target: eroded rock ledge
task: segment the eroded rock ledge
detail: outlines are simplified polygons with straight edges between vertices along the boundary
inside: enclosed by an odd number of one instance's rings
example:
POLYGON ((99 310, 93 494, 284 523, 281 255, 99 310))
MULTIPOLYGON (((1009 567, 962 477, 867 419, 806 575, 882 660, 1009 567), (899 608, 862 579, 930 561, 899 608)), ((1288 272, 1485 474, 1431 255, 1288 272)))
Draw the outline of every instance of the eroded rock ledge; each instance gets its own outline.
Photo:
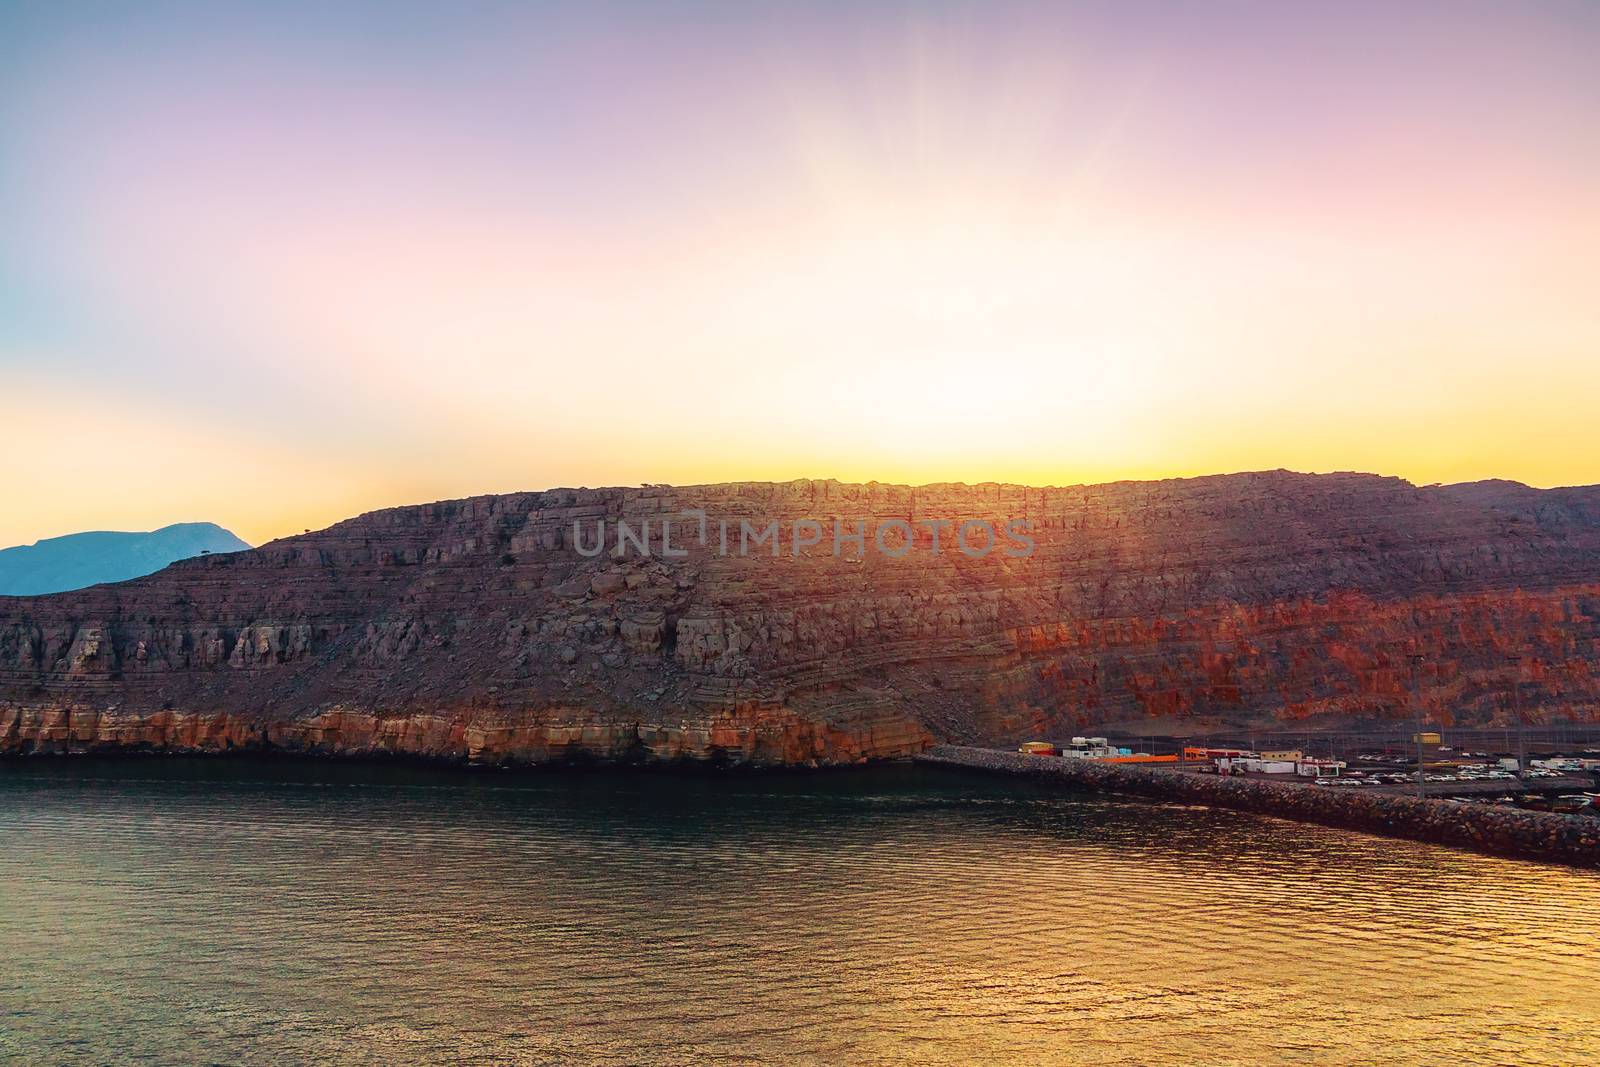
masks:
POLYGON ((95 753, 215 754, 229 752, 275 752, 353 757, 402 756, 486 764, 534 764, 566 761, 723 763, 737 765, 835 765, 909 756, 926 748, 932 738, 908 720, 880 716, 830 723, 782 710, 747 709, 697 723, 615 722, 566 708, 530 723, 485 716, 415 715, 385 716, 340 710, 326 711, 300 720, 260 719, 229 713, 182 713, 162 710, 144 715, 88 709, 0 707, 0 755, 95 753))

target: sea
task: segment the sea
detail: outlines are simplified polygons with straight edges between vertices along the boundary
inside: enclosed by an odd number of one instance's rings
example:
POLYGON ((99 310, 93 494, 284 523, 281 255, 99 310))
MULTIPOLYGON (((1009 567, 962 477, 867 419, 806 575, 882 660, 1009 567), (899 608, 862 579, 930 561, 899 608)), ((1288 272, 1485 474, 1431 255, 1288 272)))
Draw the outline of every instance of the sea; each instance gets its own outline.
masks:
POLYGON ((895 765, 811 772, 487 769, 280 760, 57 757, 0 761, 0 1062, 31 1064, 1039 1064, 1482 1063, 1566 1065, 1600 1060, 1600 873, 1211 809, 1092 793, 947 768, 895 765))

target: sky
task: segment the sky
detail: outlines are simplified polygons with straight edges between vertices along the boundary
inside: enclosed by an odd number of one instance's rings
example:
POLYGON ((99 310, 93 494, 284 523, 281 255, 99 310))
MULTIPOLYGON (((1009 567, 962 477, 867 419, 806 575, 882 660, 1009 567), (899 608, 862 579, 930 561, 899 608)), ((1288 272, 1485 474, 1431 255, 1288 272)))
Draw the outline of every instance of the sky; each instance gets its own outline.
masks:
POLYGON ((1600 4, 1552 2, 876 3, 106 3, 0 3, 0 546, 86 529, 149 529, 180 521, 218 521, 254 544, 380 507, 484 493, 564 486, 820 478, 1061 484, 1276 468, 1375 471, 1424 483, 1504 476, 1541 486, 1600 483, 1600 4))

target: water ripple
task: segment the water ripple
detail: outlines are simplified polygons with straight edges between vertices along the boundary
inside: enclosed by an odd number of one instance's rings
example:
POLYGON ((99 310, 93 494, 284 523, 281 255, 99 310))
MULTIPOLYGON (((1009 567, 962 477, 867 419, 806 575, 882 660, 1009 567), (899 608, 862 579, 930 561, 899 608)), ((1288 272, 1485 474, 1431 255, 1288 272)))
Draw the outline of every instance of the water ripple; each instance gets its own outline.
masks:
POLYGON ((932 769, 893 768, 818 776, 509 775, 277 764, 64 761, 0 765, 0 1058, 23 1062, 244 1063, 928 1064, 1373 1062, 1566 1064, 1600 1057, 1600 875, 1200 808, 1114 799, 932 769))

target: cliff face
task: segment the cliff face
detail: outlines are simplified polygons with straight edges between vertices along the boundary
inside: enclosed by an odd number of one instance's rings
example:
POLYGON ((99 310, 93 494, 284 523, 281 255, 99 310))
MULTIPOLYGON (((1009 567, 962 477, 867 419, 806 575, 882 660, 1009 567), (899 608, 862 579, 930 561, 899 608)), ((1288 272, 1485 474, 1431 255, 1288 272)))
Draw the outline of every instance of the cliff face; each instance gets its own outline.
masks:
POLYGON ((44 597, 0 598, 0 750, 263 747, 354 753, 393 751, 487 760, 692 758, 771 763, 841 762, 915 752, 935 740, 1003 740, 1052 728, 1158 718, 1198 731, 1217 722, 1342 722, 1403 716, 1411 651, 1422 651, 1425 699, 1446 722, 1507 722, 1513 673, 1530 717, 1596 718, 1600 700, 1600 489, 1536 491, 1509 482, 1422 489, 1389 477, 1269 473, 1054 489, 995 485, 910 487, 822 482, 546 491, 389 509, 247 552, 188 560, 139 580, 44 597), (978 559, 955 549, 958 524, 974 518, 1003 531, 993 550, 978 559), (876 547, 874 527, 905 521, 916 539, 900 559, 876 547), (1035 548, 1026 556, 1002 533, 1013 519, 1027 519, 1035 548), (741 519, 756 533, 779 521, 779 548, 741 541, 741 519), (618 519, 649 542, 616 555, 618 519), (815 520, 818 543, 794 548, 795 521, 815 520), (861 553, 848 537, 864 519, 868 533, 861 553), (592 551, 597 521, 605 521, 605 553, 592 551), (929 520, 948 520, 936 554, 929 520), (674 553, 663 558, 662 527, 669 519, 674 553))

